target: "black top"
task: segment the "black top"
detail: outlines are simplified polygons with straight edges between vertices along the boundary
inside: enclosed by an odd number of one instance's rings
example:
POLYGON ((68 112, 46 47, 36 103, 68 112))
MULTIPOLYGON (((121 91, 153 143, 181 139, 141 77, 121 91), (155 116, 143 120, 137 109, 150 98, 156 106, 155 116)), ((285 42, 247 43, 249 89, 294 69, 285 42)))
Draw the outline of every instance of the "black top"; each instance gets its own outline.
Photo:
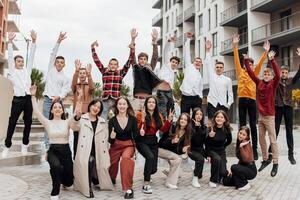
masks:
POLYGON ((202 153, 206 152, 205 151, 204 149, 206 137, 207 135, 207 127, 205 126, 195 126, 194 122, 193 124, 193 130, 191 140, 191 149, 192 151, 196 151, 202 153))
POLYGON ((130 140, 135 140, 135 138, 139 135, 139 131, 137 127, 137 119, 133 116, 129 116, 128 121, 125 128, 123 130, 121 127, 118 121, 116 116, 115 116, 109 120, 109 143, 113 144, 115 140, 115 139, 119 140, 123 141, 130 140), (116 134, 116 138, 114 139, 111 139, 110 136, 113 127, 116 134))
POLYGON ((217 128, 215 129, 215 133, 216 133, 214 137, 210 137, 209 134, 206 139, 206 147, 207 151, 214 151, 218 153, 220 153, 225 152, 225 148, 230 144, 231 144, 232 140, 232 136, 231 132, 227 133, 222 129, 224 128, 217 128))
POLYGON ((95 121, 91 121, 92 127, 93 127, 93 131, 94 135, 93 136, 92 147, 91 152, 91 156, 94 156, 95 158, 95 134, 98 122, 98 117, 95 121))
POLYGON ((152 94, 152 90, 160 83, 162 82, 153 72, 150 68, 146 67, 142 67, 138 65, 134 65, 133 67, 133 71, 134 85, 133 94, 140 93, 145 93, 150 95, 152 94))

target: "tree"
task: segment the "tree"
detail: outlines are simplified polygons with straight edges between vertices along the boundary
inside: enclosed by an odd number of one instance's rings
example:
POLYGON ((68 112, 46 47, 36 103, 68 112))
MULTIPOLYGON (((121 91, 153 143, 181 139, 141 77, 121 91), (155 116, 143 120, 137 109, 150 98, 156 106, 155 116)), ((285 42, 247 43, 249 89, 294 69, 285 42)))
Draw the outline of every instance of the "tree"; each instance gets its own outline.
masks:
POLYGON ((174 82, 173 94, 176 100, 180 100, 181 98, 181 94, 182 96, 180 89, 180 87, 182 83, 184 78, 184 74, 183 72, 179 72, 177 75, 175 83, 174 82))
POLYGON ((128 96, 128 95, 130 91, 130 87, 126 85, 122 85, 121 88, 121 95, 124 96, 128 96))
POLYGON ((31 78, 32 84, 35 84, 37 86, 37 90, 36 97, 38 100, 42 98, 43 97, 43 93, 45 88, 45 82, 43 81, 44 75, 41 71, 35 68, 32 69, 31 78))
POLYGON ((100 98, 102 95, 102 87, 100 82, 96 82, 94 83, 95 87, 93 95, 94 98, 100 98))

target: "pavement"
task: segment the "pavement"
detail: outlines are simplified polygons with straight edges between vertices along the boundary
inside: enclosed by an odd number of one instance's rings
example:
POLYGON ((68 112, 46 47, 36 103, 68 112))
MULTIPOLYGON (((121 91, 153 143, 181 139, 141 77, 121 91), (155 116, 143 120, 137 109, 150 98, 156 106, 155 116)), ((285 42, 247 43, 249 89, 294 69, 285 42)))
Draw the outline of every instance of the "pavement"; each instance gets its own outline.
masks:
MULTIPOLYGON (((151 199, 159 200, 170 199, 175 200, 179 199, 188 200, 211 199, 216 200, 220 199, 225 200, 235 199, 264 200, 300 200, 300 129, 294 129, 295 151, 295 157, 298 162, 296 165, 291 165, 287 157, 287 149, 284 128, 281 128, 281 132, 278 138, 280 156, 279 161, 279 170, 276 177, 271 177, 270 173, 272 166, 271 164, 261 172, 260 171, 254 180, 250 181, 251 189, 247 191, 239 191, 231 187, 225 187, 220 185, 216 188, 210 188, 208 184, 210 176, 210 164, 205 162, 203 177, 200 181, 201 188, 194 188, 191 184, 192 174, 194 163, 190 160, 183 161, 182 167, 181 177, 179 181, 177 190, 173 190, 169 189, 164 186, 165 176, 162 171, 168 168, 167 162, 159 160, 159 170, 153 177, 153 194, 149 195, 143 194, 141 190, 143 182, 143 158, 138 156, 135 169, 134 185, 135 199, 153 200, 151 199)), ((17 199, 22 200, 27 200, 48 199, 51 191, 51 181, 48 164, 42 158, 41 163, 36 165, 14 166, 10 166, 0 167, 0 199, 7 200, 17 199)), ((118 174, 117 184, 115 191, 95 191, 95 199, 109 200, 110 199, 123 199, 123 194, 121 190, 120 178, 118 174)), ((61 190, 60 197, 62 200, 87 199, 79 193, 71 188, 67 190, 61 190)), ((237 162, 236 157, 228 157, 228 168, 237 162)), ((261 158, 255 163, 259 167, 261 158)), ((234 143, 231 148, 234 149, 234 143)))

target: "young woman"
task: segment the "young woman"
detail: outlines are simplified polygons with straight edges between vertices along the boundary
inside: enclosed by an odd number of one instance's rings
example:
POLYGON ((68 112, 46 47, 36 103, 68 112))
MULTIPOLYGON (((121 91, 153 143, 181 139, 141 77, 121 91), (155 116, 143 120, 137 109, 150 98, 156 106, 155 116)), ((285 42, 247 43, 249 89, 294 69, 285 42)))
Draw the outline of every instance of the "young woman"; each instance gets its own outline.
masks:
POLYGON ((92 198, 94 197, 94 195, 92 187, 92 183, 100 186, 101 190, 113 190, 113 185, 109 174, 110 160, 108 149, 109 145, 108 140, 108 129, 107 124, 104 119, 100 117, 103 108, 102 103, 99 99, 94 99, 88 106, 88 112, 80 117, 77 116, 73 121, 74 125, 74 130, 79 131, 78 144, 77 152, 75 157, 74 166, 74 174, 75 178, 74 185, 74 189, 80 191, 84 196, 92 198))
POLYGON ((217 183, 220 183, 221 179, 226 176, 226 154, 225 150, 228 145, 231 144, 232 140, 231 129, 229 121, 227 114, 224 111, 220 110, 214 114, 212 121, 212 126, 208 131, 208 135, 206 139, 206 147, 208 159, 211 163, 211 176, 210 181, 209 183, 210 187, 216 188, 217 187, 217 183))
POLYGON ((128 99, 124 97, 121 97, 116 100, 114 108, 115 116, 109 120, 109 142, 111 145, 109 150, 110 158, 111 165, 109 169, 110 176, 114 185, 118 172, 119 162, 120 160, 121 175, 122 189, 125 193, 124 198, 127 199, 131 199, 135 196, 132 189, 134 170, 135 163, 133 158, 135 151, 135 139, 139 133, 137 126, 137 121, 134 115, 133 109, 128 99))
POLYGON ((197 188, 201 187, 200 186, 199 179, 203 178, 202 177, 203 168, 204 162, 206 155, 204 146, 206 138, 207 128, 204 123, 204 119, 203 112, 200 108, 196 108, 193 110, 192 117, 192 128, 193 130, 191 140, 191 146, 190 150, 188 154, 191 159, 195 161, 194 175, 192 181, 192 185, 197 188))
POLYGON ((136 146, 141 155, 145 158, 144 175, 144 184, 142 189, 145 194, 151 194, 152 190, 150 184, 151 175, 156 173, 157 169, 158 153, 158 140, 156 134, 159 130, 166 133, 169 129, 173 118, 173 114, 169 114, 169 119, 163 123, 163 116, 159 113, 156 98, 152 96, 145 98, 143 111, 137 112, 137 118, 138 126, 140 133, 136 140, 136 146))
MULTIPOLYGON (((61 183, 64 187, 69 187, 73 185, 74 176, 73 175, 73 164, 71 152, 69 145, 70 124, 70 120, 66 120, 65 116, 64 107, 60 101, 53 102, 50 109, 50 115, 48 119, 39 111, 35 95, 36 95, 37 87, 33 85, 30 89, 32 97, 31 98, 33 109, 35 115, 43 125, 47 132, 49 137, 50 147, 46 155, 46 159, 50 166, 50 173, 52 180, 52 189, 50 199, 53 200, 59 200, 59 195, 61 183)), ((76 115, 81 115, 79 108, 76 108, 76 115)))
POLYGON ((238 164, 235 164, 231 166, 231 171, 228 173, 227 178, 223 178, 223 184, 226 186, 234 186, 239 190, 247 190, 251 188, 250 183, 249 185, 248 180, 251 180, 255 178, 257 174, 257 169, 254 160, 252 148, 250 141, 250 129, 246 126, 244 126, 239 129, 238 136, 236 146, 236 155, 239 160, 238 164))
POLYGON ((180 167, 182 159, 180 155, 187 154, 189 150, 192 131, 190 120, 190 116, 186 113, 182 113, 179 117, 176 123, 165 133, 163 135, 159 142, 159 157, 163 159, 167 160, 170 165, 170 170, 169 170, 167 179, 165 184, 167 188, 173 189, 177 189, 177 184, 179 175, 180 167))

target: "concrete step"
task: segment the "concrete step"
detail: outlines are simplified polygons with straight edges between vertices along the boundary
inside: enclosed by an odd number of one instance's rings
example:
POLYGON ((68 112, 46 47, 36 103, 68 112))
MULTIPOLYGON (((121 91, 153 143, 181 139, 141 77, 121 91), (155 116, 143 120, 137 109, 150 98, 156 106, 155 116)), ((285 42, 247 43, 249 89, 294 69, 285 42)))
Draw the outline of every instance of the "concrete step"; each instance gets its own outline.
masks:
MULTIPOLYGON (((31 132, 30 135, 29 140, 32 141, 44 141, 44 132, 31 132)), ((23 136, 23 132, 15 132, 13 136, 13 140, 22 140, 23 136)))
MULTIPOLYGON (((31 133, 36 132, 44 132, 44 128, 42 124, 32 124, 31 129, 31 133)), ((15 129, 15 132, 23 132, 24 126, 24 124, 22 123, 18 123, 15 129)))
MULTIPOLYGON (((42 154, 46 153, 45 152, 44 142, 42 141, 30 141, 28 148, 28 151, 31 152, 42 154)), ((12 150, 10 151, 15 151, 19 152, 21 151, 22 141, 23 140, 13 140, 12 143, 13 144, 10 149, 12 150)))
POLYGON ((30 152, 28 152, 28 154, 24 156, 19 152, 14 151, 10 151, 7 158, 2 158, 2 156, 0 153, 0 168, 3 167, 15 166, 32 165, 36 165, 41 164, 42 160, 43 159, 41 154, 34 153, 30 152))

